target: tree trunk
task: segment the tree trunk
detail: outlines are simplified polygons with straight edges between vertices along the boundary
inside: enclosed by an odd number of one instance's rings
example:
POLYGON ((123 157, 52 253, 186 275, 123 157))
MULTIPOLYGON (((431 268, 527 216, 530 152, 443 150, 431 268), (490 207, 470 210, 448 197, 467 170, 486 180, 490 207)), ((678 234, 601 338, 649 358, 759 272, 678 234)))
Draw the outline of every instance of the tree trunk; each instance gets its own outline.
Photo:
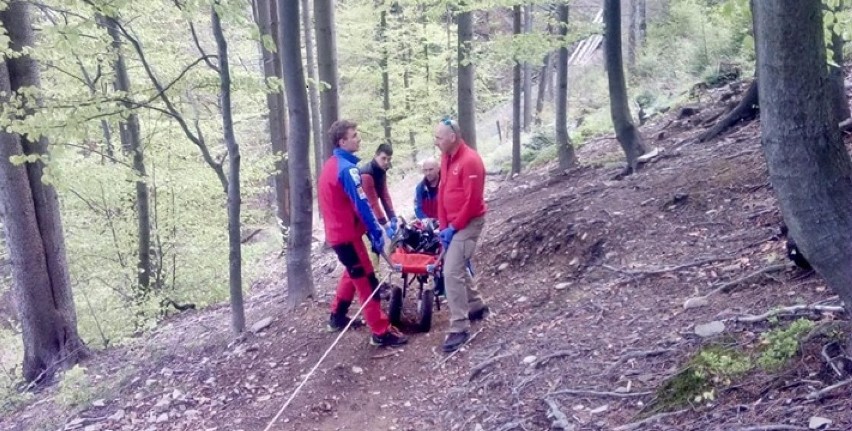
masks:
POLYGON ((638 55, 644 45, 646 40, 647 18, 647 11, 646 0, 635 0, 638 4, 638 19, 637 32, 636 54, 638 55))
MULTIPOLYGON (((476 149, 476 121, 475 98, 475 76, 471 55, 472 51, 473 25, 472 12, 466 11, 458 14, 458 122, 464 138, 470 147, 476 149)), ((460 6, 465 7, 465 2, 461 2, 460 6)))
MULTIPOLYGON (((229 285, 232 316, 232 330, 236 333, 242 333, 245 328, 245 319, 243 301, 241 263, 241 227, 240 212, 241 208, 240 175, 240 156, 239 147, 234 134, 231 99, 231 80, 228 59, 228 47, 221 25, 220 17, 214 5, 211 9, 212 29, 218 50, 222 118, 224 139, 227 147, 229 165, 227 195, 229 253, 229 285)), ((298 32, 298 22, 296 28, 298 32)))
MULTIPOLYGON (((523 128, 525 132, 529 132, 532 121, 532 69, 531 65, 527 60, 523 64, 523 128)), ((533 20, 532 11, 532 6, 528 4, 523 7, 524 22, 523 29, 524 34, 530 34, 532 31, 533 20)))
MULTIPOLYGON (((305 61, 307 68, 307 75, 310 79, 308 83, 311 123, 312 138, 314 153, 316 178, 318 179, 321 172, 321 168, 325 160, 323 154, 324 136, 321 119, 320 108, 320 100, 319 91, 317 85, 318 81, 314 42, 313 22, 311 13, 312 9, 311 0, 301 0, 301 10, 302 22, 306 55, 305 61)), ((277 0, 271 0, 272 3, 277 3, 277 0)), ((282 110, 282 118, 286 118, 282 110)), ((281 56, 276 56, 277 60, 281 56)), ((277 15, 275 19, 277 23, 277 15)))
POLYGON ((605 47, 606 69, 607 69, 612 120, 617 138, 626 155, 628 166, 626 174, 635 172, 638 168, 638 157, 646 153, 647 149, 641 135, 633 122, 629 107, 622 61, 621 44, 621 0, 604 0, 605 47))
MULTIPOLYGON (((405 105, 404 105, 406 113, 411 113, 411 101, 412 97, 410 93, 410 87, 411 73, 410 73, 412 57, 412 50, 410 41, 406 41, 406 44, 404 60, 403 84, 405 95, 405 105)), ((413 129, 409 128, 409 142, 411 149, 411 154, 412 160, 416 162, 417 151, 416 150, 416 135, 413 129)))
POLYGON ((756 78, 750 85, 740 102, 727 114, 712 127, 698 136, 698 142, 706 142, 715 138, 741 121, 747 121, 756 117, 758 113, 759 98, 758 95, 758 82, 756 78))
POLYGON ((628 68, 631 72, 635 70, 638 31, 639 21, 639 5, 638 0, 630 0, 629 28, 628 35, 627 60, 627 64, 628 68))
MULTIPOLYGON (((522 106, 521 93, 522 79, 521 75, 522 67, 519 61, 515 58, 513 69, 513 110, 512 133, 512 174, 518 174, 521 170, 521 145, 520 140, 522 116, 521 113, 522 106)), ((521 34, 522 28, 522 17, 521 6, 513 6, 513 34, 517 35, 521 34)))
POLYGON ((577 161, 574 149, 568 133, 567 122, 568 71, 568 63, 569 53, 565 41, 568 33, 569 15, 569 6, 561 3, 558 8, 559 35, 563 43, 558 51, 557 66, 557 90, 555 112, 556 110, 555 128, 559 170, 564 171, 574 166, 577 161))
POLYGON ((534 122, 537 126, 541 124, 541 114, 543 110, 548 84, 550 80, 549 72, 553 56, 550 52, 544 56, 543 65, 539 75, 534 122))
MULTIPOLYGON (((323 134, 327 133, 332 123, 339 119, 339 87, 336 42, 335 20, 334 16, 335 0, 314 0, 318 78, 323 84, 324 89, 320 93, 320 106, 322 130, 323 134)), ((328 139, 324 139, 323 160, 329 158, 333 151, 335 145, 328 139)), ((280 3, 288 3, 288 1, 279 0, 279 8, 284 6, 280 3)))
MULTIPOLYGON (((42 182, 43 165, 41 161, 16 166, 10 162, 10 157, 26 155, 48 156, 47 140, 31 141, 4 128, 0 133, 0 201, 2 205, 2 216, 12 269, 14 295, 21 322, 24 349, 23 376, 27 381, 39 381, 52 376, 57 369, 69 367, 85 357, 88 351, 77 332, 76 313, 68 270, 62 225, 57 195, 53 187, 42 182)), ((26 87, 40 88, 40 78, 37 63, 30 55, 24 54, 0 63, 0 101, 7 102, 11 99, 10 94, 26 87)), ((17 52, 33 47, 34 38, 26 2, 14 0, 0 14, 0 22, 6 30, 10 50, 17 52)), ((38 106, 40 100, 29 102, 30 107, 38 106)), ((23 115, 29 116, 33 109, 29 109, 23 115)))
POLYGON ((840 295, 848 313, 852 311, 852 193, 852 161, 845 148, 836 120, 830 96, 831 88, 828 75, 821 2, 794 0, 755 1, 757 31, 762 143, 767 162, 771 184, 777 195, 784 220, 802 253, 832 289, 840 295))
MULTIPOLYGON (((266 100, 269 113, 269 129, 272 151, 276 158, 274 175, 276 216, 283 241, 286 243, 287 229, 290 224, 290 205, 286 155, 287 151, 285 109, 286 104, 283 91, 276 86, 267 90, 266 100)), ((277 6, 277 0, 257 0, 257 17, 261 35, 268 35, 278 48, 281 44, 278 29, 277 6)), ((268 82, 280 80, 282 73, 279 57, 261 42, 264 76, 268 82)))
POLYGON ((392 144, 391 133, 392 132, 390 118, 391 114, 390 99, 390 89, 388 69, 387 29, 387 11, 383 1, 381 1, 376 6, 381 8, 380 15, 380 19, 378 31, 381 56, 380 59, 380 66, 382 83, 383 113, 382 122, 384 133, 384 142, 390 145, 392 144))
MULTIPOLYGON (((120 137, 122 148, 126 154, 131 155, 133 168, 139 178, 135 183, 136 195, 137 225, 138 242, 137 247, 137 281, 138 285, 137 300, 141 302, 150 294, 150 277, 153 272, 151 261, 151 225, 150 202, 147 184, 147 176, 138 117, 129 100, 124 102, 123 106, 129 113, 127 120, 119 123, 120 137)), ((104 18, 103 25, 107 28, 115 54, 114 70, 116 75, 114 84, 115 90, 125 94, 129 97, 131 88, 129 75, 127 69, 118 25, 114 17, 104 18)))
MULTIPOLYGON (((832 29, 831 40, 832 60, 838 66, 829 66, 830 72, 829 76, 830 80, 831 90, 830 94, 836 117, 838 123, 850 117, 850 110, 845 90, 845 77, 843 59, 844 38, 837 30, 837 25, 832 29)), ((843 10, 843 2, 841 0, 834 10, 835 15, 843 10)))
POLYGON ((294 1, 280 0, 279 6, 283 43, 281 51, 285 86, 287 95, 290 124, 289 152, 290 166, 290 179, 292 202, 292 224, 288 242, 287 261, 288 305, 293 308, 314 294, 311 260, 312 218, 312 192, 309 154, 310 150, 308 131, 310 126, 304 73, 302 68, 301 45, 299 30, 299 3, 294 1))

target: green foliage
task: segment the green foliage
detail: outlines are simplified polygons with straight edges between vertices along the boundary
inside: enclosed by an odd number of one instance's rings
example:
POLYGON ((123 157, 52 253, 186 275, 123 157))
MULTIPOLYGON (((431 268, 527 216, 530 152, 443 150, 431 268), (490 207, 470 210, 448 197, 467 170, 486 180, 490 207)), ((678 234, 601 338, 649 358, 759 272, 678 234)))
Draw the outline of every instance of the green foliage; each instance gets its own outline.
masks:
POLYGON ((788 360, 798 352, 801 338, 808 333, 814 328, 814 323, 807 319, 802 318, 793 322, 785 328, 778 328, 763 334, 762 339, 763 350, 757 361, 762 368, 772 371, 780 368, 786 364, 788 360))
POLYGON ((94 399, 93 385, 84 367, 77 365, 63 373, 62 379, 59 384, 56 399, 58 403, 66 407, 74 407, 84 405, 94 399))

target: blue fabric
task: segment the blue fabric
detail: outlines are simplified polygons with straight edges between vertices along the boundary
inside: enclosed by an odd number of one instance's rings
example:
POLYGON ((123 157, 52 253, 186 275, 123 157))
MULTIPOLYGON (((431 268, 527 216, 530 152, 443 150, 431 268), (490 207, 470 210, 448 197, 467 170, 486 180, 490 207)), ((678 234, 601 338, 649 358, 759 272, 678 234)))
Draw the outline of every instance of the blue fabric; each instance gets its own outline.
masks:
POLYGON ((452 240, 452 239, 456 232, 456 230, 451 224, 449 227, 441 231, 439 235, 441 239, 442 244, 445 250, 448 248, 452 240))
POLYGON ((379 241, 383 243, 382 234, 382 230, 373 213, 361 184, 360 171, 357 166, 359 159, 353 154, 339 148, 336 148, 333 153, 338 159, 338 179, 343 186, 344 190, 355 206, 356 210, 364 224, 374 246, 377 245, 374 238, 378 237, 379 241))

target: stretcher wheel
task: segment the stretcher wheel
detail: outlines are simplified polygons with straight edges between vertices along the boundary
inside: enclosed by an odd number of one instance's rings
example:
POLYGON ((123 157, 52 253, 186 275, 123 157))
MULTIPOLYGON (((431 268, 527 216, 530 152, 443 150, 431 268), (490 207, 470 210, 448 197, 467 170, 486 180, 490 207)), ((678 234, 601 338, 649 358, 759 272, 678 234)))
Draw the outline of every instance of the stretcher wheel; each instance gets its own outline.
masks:
POLYGON ((433 305, 435 301, 434 291, 431 289, 424 289, 421 294, 417 304, 418 318, 418 329, 422 332, 427 332, 431 329, 433 305))
POLYGON ((403 303, 403 292, 401 288, 394 286, 390 292, 390 298, 388 308, 388 315, 390 323, 396 327, 400 326, 401 322, 403 303))

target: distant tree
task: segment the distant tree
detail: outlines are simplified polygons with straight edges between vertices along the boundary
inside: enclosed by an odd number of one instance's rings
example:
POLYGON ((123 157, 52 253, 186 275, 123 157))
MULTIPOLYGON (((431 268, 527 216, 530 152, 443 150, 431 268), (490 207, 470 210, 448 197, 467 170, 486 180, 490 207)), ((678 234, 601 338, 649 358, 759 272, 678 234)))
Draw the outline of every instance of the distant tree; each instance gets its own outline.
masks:
POLYGON ((309 134, 310 126, 309 109, 301 53, 301 39, 299 29, 299 3, 291 0, 280 0, 279 5, 279 18, 281 23, 283 44, 280 50, 284 73, 284 83, 287 95, 290 129, 289 143, 290 179, 292 201, 292 221, 290 234, 288 240, 287 259, 288 305, 293 308, 314 293, 311 259, 312 224, 312 189, 310 169, 310 149, 309 134))
MULTIPOLYGON (((522 76, 522 66, 516 57, 513 61, 513 109, 512 132, 512 171, 513 175, 521 172, 521 145, 520 141, 522 126, 522 117, 521 113, 522 107, 522 76)), ((522 30, 522 13, 521 6, 513 6, 513 34, 516 36, 521 34, 522 30)))
POLYGON ((558 20, 560 40, 560 46, 557 57, 557 87, 555 108, 556 116, 555 123, 556 141, 558 152, 558 161, 560 170, 566 170, 575 165, 577 161, 574 149, 568 133, 567 124, 568 67, 569 55, 566 38, 568 33, 569 15, 569 6, 561 3, 558 7, 558 20))
POLYGON ((634 173, 638 168, 638 158, 647 152, 647 148, 642 137, 633 121, 628 102, 622 59, 621 30, 621 0, 604 0, 605 50, 606 68, 608 76, 611 115, 617 139, 626 155, 628 165, 626 173, 634 173))
POLYGON ((458 93, 458 122, 466 142, 470 146, 475 149, 477 144, 476 140, 475 75, 472 59, 473 19, 472 12, 466 9, 467 5, 465 1, 461 1, 459 6, 463 9, 458 15, 458 93))
MULTIPOLYGON (((527 61, 523 61, 523 131, 529 132, 533 117, 532 94, 532 65, 527 61)), ((528 34, 532 32, 533 26, 533 20, 532 5, 528 4, 523 6, 523 33, 528 34)))
MULTIPOLYGON (((314 41, 314 28, 312 16, 312 4, 311 0, 301 0, 301 9, 302 25, 305 42, 305 64, 307 69, 306 74, 309 79, 308 84, 311 119, 312 142, 314 151, 315 172, 318 179, 324 159, 323 154, 324 142, 325 142, 321 117, 320 106, 320 99, 318 87, 319 81, 317 70, 316 52, 314 41)), ((270 1, 277 2, 277 0, 271 0, 270 1)), ((275 20, 277 24, 277 16, 275 20)))
MULTIPOLYGON (((318 77, 322 84, 323 89, 320 93, 320 106, 322 129, 323 135, 327 132, 331 124, 339 118, 339 88, 335 20, 335 0, 314 0, 314 6, 316 29, 316 42, 318 77)), ((324 139, 323 159, 329 157, 333 150, 333 145, 328 139, 324 139)), ((279 3, 287 2, 283 0, 279 3)))
MULTIPOLYGON (((30 135, 20 135, 3 126, 0 130, 0 200, 6 242, 10 257, 14 296, 21 323, 24 350, 23 377, 28 381, 39 381, 50 378, 56 371, 73 365, 86 356, 87 350, 77 331, 77 318, 67 263, 64 237, 57 194, 53 186, 44 181, 44 166, 42 157, 49 157, 47 138, 35 139, 30 135), (31 161, 21 164, 23 157, 31 161)), ((6 31, 8 50, 15 53, 0 64, 0 100, 4 105, 10 103, 13 93, 25 100, 24 109, 11 114, 19 119, 29 116, 40 104, 39 100, 30 96, 30 89, 40 89, 41 83, 38 64, 29 52, 35 40, 29 14, 29 2, 12 0, 0 14, 0 23, 6 31)))
POLYGON ((772 187, 777 195, 784 220, 802 253, 832 289, 838 293, 848 313, 852 312, 852 194, 852 161, 846 149, 838 127, 830 94, 832 90, 828 74, 821 2, 816 0, 754 1, 756 20, 762 146, 767 162, 772 187))

